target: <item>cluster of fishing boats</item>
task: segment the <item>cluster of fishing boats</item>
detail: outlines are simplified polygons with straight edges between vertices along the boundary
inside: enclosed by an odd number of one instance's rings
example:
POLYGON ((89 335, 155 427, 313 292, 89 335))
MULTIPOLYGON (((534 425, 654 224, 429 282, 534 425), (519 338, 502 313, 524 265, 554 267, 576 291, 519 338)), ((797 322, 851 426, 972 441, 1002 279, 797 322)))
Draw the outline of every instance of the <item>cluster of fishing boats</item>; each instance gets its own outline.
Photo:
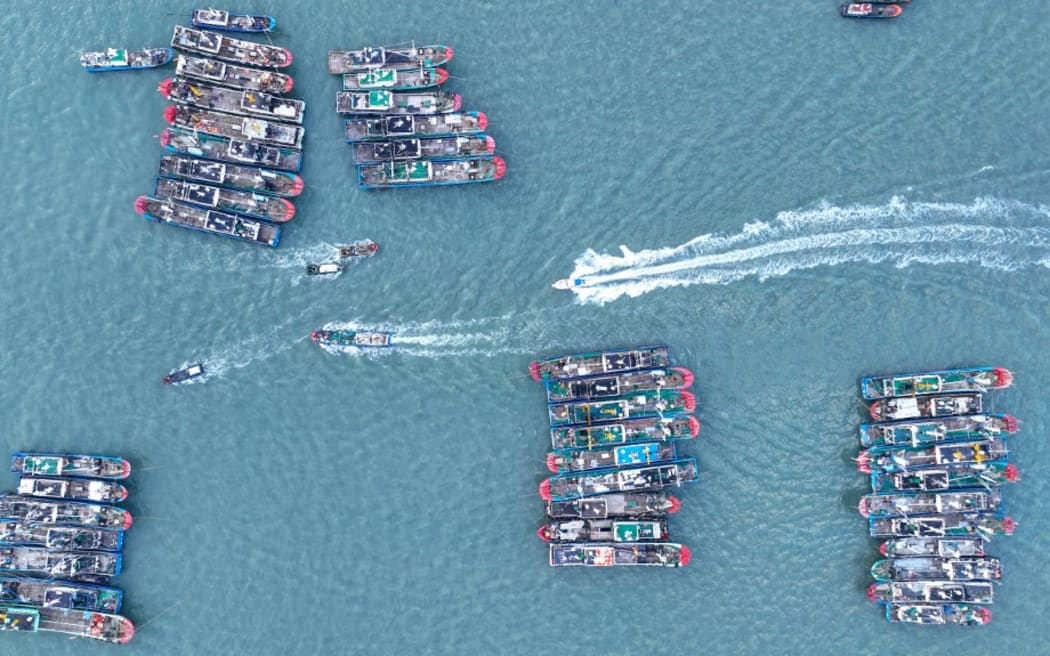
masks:
POLYGON ((843 17, 852 18, 876 19, 883 18, 897 18, 903 11, 902 4, 912 0, 873 0, 869 2, 848 2, 842 5, 840 12, 843 17))
POLYGON ((345 122, 345 138, 351 147, 359 186, 368 189, 440 186, 486 182, 501 179, 506 173, 506 162, 495 154, 495 140, 484 132, 488 124, 487 115, 478 111, 462 111, 462 97, 439 89, 450 77, 443 67, 453 58, 454 50, 446 45, 411 46, 367 47, 357 50, 335 50, 328 53, 328 71, 342 76, 342 90, 336 94, 336 112, 350 116, 345 122))
POLYGON ((870 414, 877 422, 860 425, 861 451, 857 459, 858 470, 870 475, 872 493, 861 498, 857 510, 868 519, 870 536, 883 540, 880 550, 883 557, 870 568, 875 581, 868 589, 869 599, 885 606, 886 620, 903 623, 983 625, 989 623, 996 585, 1001 578, 1001 561, 986 554, 985 546, 996 536, 1013 534, 1014 521, 1003 513, 1001 485, 1018 480, 1017 467, 1008 461, 1007 435, 1018 431, 1019 423, 1012 415, 987 413, 983 404, 986 391, 1006 388, 1013 383, 1012 372, 995 366, 866 377, 861 380, 861 394, 871 403, 870 414))
POLYGON ((231 37, 215 30, 231 32, 270 32, 277 23, 272 17, 236 14, 214 9, 197 9, 191 16, 192 27, 175 25, 171 47, 177 52, 175 76, 160 83, 158 91, 173 104, 164 110, 164 119, 171 125, 160 134, 160 143, 166 152, 162 157, 152 193, 138 197, 135 203, 136 212, 149 220, 272 247, 279 245, 283 225, 294 218, 296 209, 290 198, 301 194, 304 184, 297 174, 302 164, 304 101, 284 96, 295 87, 292 77, 279 71, 292 63, 293 57, 287 48, 231 37))
POLYGON ((0 493, 0 630, 32 632, 47 631, 123 644, 131 640, 136 629, 130 620, 118 614, 123 600, 123 591, 110 585, 111 580, 121 573, 124 532, 132 525, 131 513, 116 505, 127 499, 127 489, 120 483, 130 475, 131 467, 125 459, 109 456, 30 452, 13 453, 10 468, 20 476, 16 493, 0 493))
POLYGON ((678 454, 678 441, 697 437, 700 424, 692 414, 697 404, 689 389, 695 377, 688 369, 674 366, 667 346, 647 346, 632 349, 567 355, 534 361, 530 366, 530 377, 546 386, 552 450, 546 456, 546 465, 553 474, 538 487, 546 506, 547 520, 536 533, 549 544, 549 562, 552 567, 664 566, 679 567, 687 565, 692 555, 686 546, 671 541, 667 517, 680 509, 680 502, 666 491, 698 480, 697 460, 678 454))

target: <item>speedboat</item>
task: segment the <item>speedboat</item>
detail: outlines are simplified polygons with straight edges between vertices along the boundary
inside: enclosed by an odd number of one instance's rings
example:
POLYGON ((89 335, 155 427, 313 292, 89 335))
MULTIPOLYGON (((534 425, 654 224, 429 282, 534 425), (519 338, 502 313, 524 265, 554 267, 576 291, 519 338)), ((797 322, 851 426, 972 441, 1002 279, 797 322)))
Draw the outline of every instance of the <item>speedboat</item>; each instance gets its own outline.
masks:
POLYGON ((564 279, 561 279, 555 282, 550 286, 557 290, 572 290, 572 289, 585 286, 586 282, 586 278, 568 278, 564 279))
POLYGON ((308 264, 306 267, 306 271, 307 275, 327 275, 338 274, 344 270, 344 265, 333 262, 327 262, 329 263, 313 264, 308 264))
POLYGON ((339 257, 344 259, 358 257, 365 257, 373 255, 377 253, 380 245, 368 239, 360 241, 354 242, 348 245, 343 245, 338 247, 339 257))
POLYGON ((175 384, 203 376, 205 371, 202 363, 196 363, 167 375, 163 379, 164 384, 175 384))
POLYGON ((842 5, 841 10, 841 15, 845 17, 856 18, 894 18, 902 14, 903 8, 895 4, 881 4, 874 2, 867 2, 865 3, 847 3, 842 5))

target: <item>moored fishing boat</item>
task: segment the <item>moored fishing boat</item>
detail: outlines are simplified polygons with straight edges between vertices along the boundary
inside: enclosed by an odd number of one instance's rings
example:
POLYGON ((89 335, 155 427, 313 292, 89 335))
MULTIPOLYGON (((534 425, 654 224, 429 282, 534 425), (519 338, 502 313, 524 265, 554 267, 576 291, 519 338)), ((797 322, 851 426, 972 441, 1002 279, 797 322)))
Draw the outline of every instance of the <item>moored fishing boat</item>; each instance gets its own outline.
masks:
POLYGON ((973 442, 963 442, 914 448, 878 447, 860 451, 857 460, 857 466, 860 471, 867 473, 874 471, 896 472, 947 465, 970 463, 979 464, 1007 459, 1009 453, 1005 437, 973 442))
POLYGON ((969 581, 976 580, 996 580, 1001 578, 1001 564, 998 558, 990 557, 971 557, 950 559, 935 557, 905 557, 880 559, 871 566, 871 574, 876 581, 903 581, 920 579, 935 580, 969 581))
POLYGON ((676 459, 677 454, 674 442, 656 442, 652 443, 643 443, 589 450, 565 450, 552 452, 547 455, 546 462, 548 469, 555 473, 604 469, 672 461, 676 459))
POLYGON ((619 421, 634 418, 680 414, 692 412, 696 409, 695 397, 689 392, 682 390, 645 390, 621 398, 598 401, 589 401, 549 404, 548 410, 551 427, 579 424, 619 421))
POLYGON ((112 456, 69 454, 38 452, 15 452, 11 458, 11 471, 21 475, 34 476, 38 475, 86 478, 98 478, 118 480, 127 478, 131 472, 131 465, 123 458, 112 456))
POLYGON ((392 115, 377 117, 350 118, 345 121, 345 138, 347 142, 373 141, 395 138, 442 136, 451 136, 482 133, 488 125, 488 118, 483 112, 472 111, 430 115, 392 115))
POLYGON ((898 446, 917 447, 927 445, 993 438, 1003 433, 1016 433, 1019 428, 1019 422, 1012 415, 994 414, 979 414, 975 415, 952 416, 936 419, 922 419, 860 425, 860 442, 865 447, 898 446))
POLYGON ((379 245, 371 240, 366 239, 354 242, 350 244, 338 246, 338 251, 339 257, 344 259, 353 258, 369 257, 377 253, 379 249, 379 245))
POLYGON ((261 117, 300 124, 303 120, 305 109, 305 101, 272 95, 259 91, 243 89, 234 89, 201 83, 177 77, 163 80, 158 87, 158 91, 171 101, 204 109, 215 110, 241 115, 261 117))
POLYGON ((347 330, 316 330, 311 333, 311 340, 323 346, 382 348, 391 347, 393 332, 347 330))
POLYGON ((135 208, 136 212, 145 218, 162 223, 272 247, 276 247, 279 243, 281 231, 280 226, 230 213, 206 209, 167 199, 140 196, 136 199, 135 208))
POLYGON ((886 620, 892 623, 908 623, 928 625, 936 625, 957 624, 969 626, 987 625, 992 619, 992 613, 988 608, 969 604, 887 604, 886 609, 886 620))
POLYGON ((196 158, 172 155, 162 155, 159 170, 159 175, 183 179, 210 182, 226 187, 255 191, 289 197, 299 196, 304 187, 304 182, 299 176, 292 173, 226 163, 201 160, 196 158))
POLYGON ((677 512, 681 505, 677 498, 661 493, 616 493, 566 501, 548 501, 546 507, 547 517, 554 519, 581 518, 586 519, 627 518, 644 518, 661 517, 677 512))
POLYGON ((632 566, 648 566, 685 567, 691 561, 691 552, 684 545, 673 543, 620 543, 618 544, 551 544, 549 548, 549 562, 552 567, 583 566, 590 567, 632 566))
POLYGON ((227 114, 196 109, 188 106, 178 106, 174 105, 166 108, 164 115, 166 121, 177 127, 213 135, 299 149, 301 149, 305 131, 302 127, 250 117, 227 114))
POLYGON ((902 14, 903 8, 895 4, 883 4, 872 2, 859 3, 853 2, 842 4, 840 11, 843 17, 867 19, 879 19, 894 18, 902 14))
POLYGON ((64 609, 115 613, 121 609, 123 592, 119 589, 84 583, 78 583, 37 579, 16 576, 8 577, 0 577, 0 603, 47 607, 64 609))
POLYGON ((270 70, 263 70, 221 62, 210 58, 179 55, 176 59, 176 75, 244 89, 251 89, 271 94, 290 92, 294 86, 294 79, 289 75, 270 70))
POLYGON ((930 513, 950 513, 997 510, 1002 504, 1001 493, 999 488, 963 490, 947 492, 935 492, 872 494, 862 497, 858 505, 858 510, 864 517, 883 517, 906 516, 930 513))
POLYGON ((288 199, 245 191, 224 188, 210 185, 163 177, 156 179, 153 196, 157 198, 168 198, 204 207, 228 211, 276 223, 283 223, 291 220, 295 215, 295 207, 288 199))
POLYGON ((108 583, 111 578, 120 574, 122 567, 122 554, 112 552, 55 552, 44 548, 26 547, 0 547, 0 570, 77 581, 108 583))
POLYGON ((268 32, 274 30, 276 26, 276 21, 274 17, 267 15, 232 14, 228 11, 213 9, 194 9, 191 15, 191 23, 197 27, 236 32, 268 32))
POLYGON ((25 496, 92 501, 111 503, 124 501, 127 497, 129 491, 122 485, 112 481, 100 480, 52 478, 22 477, 19 481, 17 493, 25 496))
POLYGON ((924 556, 933 556, 947 558, 954 558, 966 556, 985 556, 985 540, 981 537, 956 537, 918 536, 916 537, 902 537, 888 540, 880 544, 879 551, 885 557, 924 556))
POLYGON ((34 521, 8 520, 0 520, 0 545, 41 547, 57 551, 121 551, 123 544, 124 530, 98 528, 55 526, 40 524, 34 521))
POLYGON ((977 537, 989 540, 997 535, 1010 535, 1014 532, 1015 524, 1011 518, 997 513, 960 513, 960 514, 920 516, 901 518, 869 518, 869 534, 874 537, 977 537))
POLYGON ((10 630, 31 632, 42 631, 54 632, 74 637, 86 637, 112 643, 127 643, 132 639, 135 630, 132 622, 122 616, 92 611, 69 610, 57 608, 40 608, 25 606, 5 605, 0 607, 0 630, 6 631, 10 630))
POLYGON ((495 140, 486 135, 481 134, 470 136, 459 136, 401 139, 378 142, 362 142, 351 144, 354 163, 365 163, 425 159, 450 159, 490 154, 495 151, 495 140))
POLYGON ((684 484, 694 482, 699 479, 696 458, 690 458, 659 465, 652 465, 638 468, 562 474, 548 478, 540 484, 539 491, 542 498, 547 501, 564 501, 614 492, 656 491, 669 487, 678 487, 684 484))
POLYGON ((861 388, 864 398, 868 400, 970 391, 982 392, 991 389, 1000 389, 1008 387, 1012 384, 1013 378, 1011 371, 1001 367, 975 367, 959 369, 865 377, 861 381, 861 388))
POLYGON ((588 426, 574 426, 556 427, 551 429, 551 441, 554 449, 588 449, 632 443, 694 438, 698 435, 700 428, 699 422, 695 417, 666 415, 658 417, 648 417, 604 424, 595 424, 588 426))
POLYGON ((362 188, 373 189, 442 186, 486 182, 502 179, 506 172, 506 164, 501 157, 483 156, 469 159, 438 161, 418 161, 402 163, 392 162, 377 164, 357 165, 358 183, 362 188))
POLYGON ((440 85, 447 81, 449 74, 445 69, 421 67, 412 69, 378 68, 360 72, 343 74, 343 91, 382 89, 394 91, 409 91, 427 88, 440 85))
POLYGON ((876 603, 914 603, 919 602, 948 603, 969 603, 990 604, 994 602, 994 584, 989 581, 886 581, 871 584, 868 589, 868 599, 876 603))
POLYGON ((672 365, 668 346, 649 346, 638 348, 574 354, 552 357, 532 362, 529 367, 529 373, 534 380, 541 382, 578 378, 647 369, 664 368, 672 365))
POLYGON ((572 401, 584 401, 623 396, 646 390, 676 389, 686 389, 692 386, 694 375, 687 369, 679 367, 670 367, 630 372, 609 376, 598 376, 582 379, 554 380, 546 383, 548 403, 558 403, 572 401))
POLYGON ((170 44, 176 49, 236 63, 267 68, 281 68, 289 66, 293 60, 292 53, 285 48, 236 39, 211 31, 188 28, 176 24, 170 44))
POLYGON ((160 144, 170 152, 238 164, 258 165, 296 173, 300 169, 302 160, 302 151, 294 149, 264 145, 247 141, 196 133, 178 128, 165 128, 160 135, 160 144))
POLYGON ((412 69, 438 67, 450 61, 454 55, 453 49, 443 45, 431 45, 419 47, 412 46, 406 47, 366 47, 359 50, 333 50, 328 53, 328 69, 331 74, 347 74, 377 68, 412 69))
POLYGON ((981 464, 973 463, 945 466, 936 468, 894 472, 874 471, 871 476, 872 491, 876 493, 896 491, 940 491, 952 489, 996 486, 1019 480, 1018 470, 1015 465, 1001 461, 981 464))
POLYGON ((371 91, 345 91, 336 93, 336 112, 340 114, 438 114, 458 111, 462 105, 462 97, 458 94, 440 91, 396 92, 384 90, 373 90, 371 91))
POLYGON ((892 421, 909 419, 977 414, 982 412, 982 393, 962 393, 933 396, 890 398, 876 401, 870 405, 870 415, 876 421, 892 421))
POLYGON ((666 519, 641 520, 637 519, 568 519, 552 521, 540 527, 537 534, 542 540, 555 543, 580 542, 612 542, 616 543, 653 542, 667 541, 669 537, 666 519))
POLYGON ((80 62, 83 68, 90 72, 95 72, 152 68, 167 64, 174 56, 174 51, 170 48, 159 48, 135 49, 109 48, 103 51, 84 52, 80 57, 80 62))

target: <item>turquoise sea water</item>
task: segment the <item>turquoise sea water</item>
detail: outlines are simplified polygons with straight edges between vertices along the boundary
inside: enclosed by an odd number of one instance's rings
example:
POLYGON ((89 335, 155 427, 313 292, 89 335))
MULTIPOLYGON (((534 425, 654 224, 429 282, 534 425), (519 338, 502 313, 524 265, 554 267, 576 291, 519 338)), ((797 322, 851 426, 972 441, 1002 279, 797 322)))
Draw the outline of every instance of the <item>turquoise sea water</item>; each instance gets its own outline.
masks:
POLYGON ((0 635, 0 654, 395 654, 825 654, 990 652, 1045 654, 1048 533, 1046 413, 1050 245, 1047 3, 1031 0, 912 3, 896 22, 843 21, 833 0, 753 4, 714 2, 409 2, 379 6, 337 2, 245 2, 236 8, 276 15, 274 41, 294 50, 295 96, 307 99, 306 191, 277 251, 148 223, 134 215, 133 200, 152 187, 166 102, 153 90, 173 69, 88 76, 77 66, 77 52, 112 45, 163 45, 193 6, 171 2, 8 2, 0 17, 5 39, 0 124, 6 151, 0 304, 3 447, 123 453, 135 466, 128 505, 137 518, 126 544, 125 611, 140 631, 125 649, 43 635, 0 635), (1011 446, 1023 480, 1004 492, 1018 532, 991 545, 1005 569, 991 625, 978 630, 888 625, 864 595, 877 551, 854 507, 867 482, 852 466, 862 409, 856 383, 864 373, 986 363, 1012 368, 1016 387, 991 396, 992 406, 1024 421, 1011 446), (703 432, 687 450, 700 458, 703 481, 683 491, 671 535, 692 547, 694 562, 682 571, 555 571, 546 566, 546 546, 533 536, 544 515, 536 492, 548 440, 542 389, 523 375, 533 356, 644 343, 671 343, 679 363, 695 370, 703 432), (332 98, 340 83, 324 69, 327 49, 410 41, 452 44, 451 87, 484 112, 510 173, 502 182, 472 187, 369 193, 357 189, 332 98), (309 343, 309 331, 329 323, 394 329, 404 346, 386 353, 334 356, 309 343), (333 280, 307 280, 301 269, 333 244, 368 237, 382 243, 382 254, 333 280), (214 372, 205 383, 167 389, 159 379, 176 365, 200 359, 214 372), (578 296, 548 288, 573 273, 601 277, 602 285, 578 296))

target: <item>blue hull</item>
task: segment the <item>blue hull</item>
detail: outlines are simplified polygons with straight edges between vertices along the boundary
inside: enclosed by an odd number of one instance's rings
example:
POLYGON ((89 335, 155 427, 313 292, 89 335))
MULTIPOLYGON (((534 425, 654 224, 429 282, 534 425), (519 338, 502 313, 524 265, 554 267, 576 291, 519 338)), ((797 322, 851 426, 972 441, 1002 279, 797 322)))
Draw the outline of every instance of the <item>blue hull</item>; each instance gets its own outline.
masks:
MULTIPOLYGON (((197 28, 242 33, 253 33, 272 32, 276 27, 276 19, 272 16, 267 15, 263 16, 268 21, 266 26, 261 28, 244 28, 229 25, 225 26, 219 26, 211 24, 197 22, 194 18, 194 13, 191 13, 190 21, 193 26, 197 28)), ((249 17, 249 15, 241 14, 230 14, 230 18, 243 17, 249 17)))
POLYGON ((167 47, 165 48, 157 48, 165 50, 167 54, 166 58, 162 61, 154 63, 138 65, 114 66, 93 67, 87 66, 82 67, 84 70, 91 73, 119 71, 149 69, 159 67, 167 64, 171 62, 175 55, 174 49, 167 47))

